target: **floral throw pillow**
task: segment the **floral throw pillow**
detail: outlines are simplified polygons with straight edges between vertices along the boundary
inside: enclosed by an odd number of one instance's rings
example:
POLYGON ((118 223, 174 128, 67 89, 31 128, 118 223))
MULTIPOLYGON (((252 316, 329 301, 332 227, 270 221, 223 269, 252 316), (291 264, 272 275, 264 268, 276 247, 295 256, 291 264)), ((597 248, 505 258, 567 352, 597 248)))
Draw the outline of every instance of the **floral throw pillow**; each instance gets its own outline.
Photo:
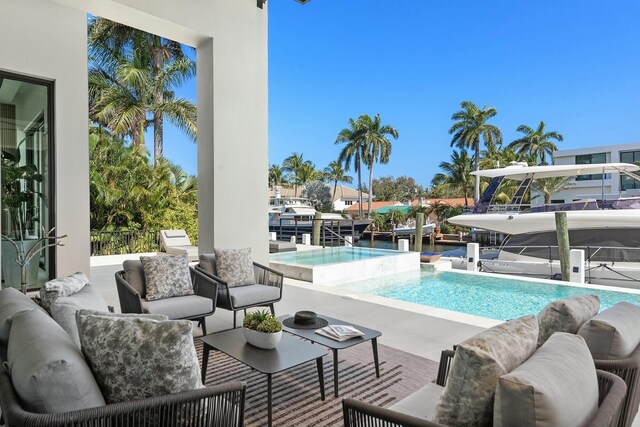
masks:
POLYGON ((244 248, 242 249, 214 249, 216 264, 216 269, 220 278, 226 282, 230 287, 256 284, 251 253, 251 248, 244 248))
POLYGON ((146 300, 150 301, 173 297, 190 295, 194 294, 189 268, 187 254, 181 255, 140 257, 144 272, 146 285, 146 300))
POLYGON ((124 315, 98 312, 87 310, 79 310, 76 314, 76 318, 82 350, 106 401, 109 404, 171 394, 203 387, 201 380, 197 355, 193 339, 191 322, 186 320, 166 320, 166 316, 124 315))
POLYGON ((40 295, 43 307, 49 312, 51 304, 59 297, 65 297, 70 296, 80 291, 89 281, 88 277, 83 272, 78 272, 68 276, 54 279, 45 283, 40 290, 40 295))

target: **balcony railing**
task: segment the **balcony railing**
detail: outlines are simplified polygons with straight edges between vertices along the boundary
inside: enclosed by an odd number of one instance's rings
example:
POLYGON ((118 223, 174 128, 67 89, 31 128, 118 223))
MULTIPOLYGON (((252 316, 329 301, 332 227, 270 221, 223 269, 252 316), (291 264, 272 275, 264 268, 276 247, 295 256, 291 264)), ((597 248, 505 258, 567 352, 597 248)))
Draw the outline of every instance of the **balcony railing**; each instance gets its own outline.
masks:
POLYGON ((159 231, 155 230, 131 230, 127 231, 91 231, 91 256, 114 255, 137 253, 156 252, 160 251, 160 238, 159 231))

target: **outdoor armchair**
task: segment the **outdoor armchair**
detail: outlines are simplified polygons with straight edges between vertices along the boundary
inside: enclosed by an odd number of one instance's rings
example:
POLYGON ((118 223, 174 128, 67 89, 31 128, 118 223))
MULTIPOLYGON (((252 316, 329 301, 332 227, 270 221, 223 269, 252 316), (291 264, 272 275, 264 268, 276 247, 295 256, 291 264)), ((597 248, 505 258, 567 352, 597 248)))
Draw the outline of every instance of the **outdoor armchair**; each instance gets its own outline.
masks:
POLYGON ((5 427, 56 427, 69 426, 82 427, 105 426, 125 426, 129 427, 148 426, 168 427, 178 425, 188 425, 193 427, 218 426, 240 427, 244 425, 245 384, 237 382, 161 396, 113 404, 65 413, 35 413, 24 410, 12 384, 9 374, 3 368, 0 373, 0 404, 5 427))
POLYGON ((218 288, 217 307, 233 311, 233 327, 236 328, 236 312, 240 310, 245 310, 252 307, 269 307, 272 314, 275 314, 274 308, 274 304, 282 299, 283 274, 266 266, 253 262, 254 272, 255 284, 240 286, 231 286, 225 281, 216 275, 216 262, 214 254, 204 254, 200 256, 200 262, 195 267, 195 271, 203 275, 205 275, 218 284, 218 288))
POLYGON ((202 327, 203 335, 207 335, 205 318, 215 312, 218 295, 218 284, 207 275, 190 267, 191 279, 195 295, 180 296, 150 301, 146 299, 146 287, 145 276, 142 264, 139 260, 128 260, 123 263, 123 270, 118 271, 115 275, 121 310, 122 313, 140 313, 163 314, 174 320, 176 319, 197 320, 202 327))

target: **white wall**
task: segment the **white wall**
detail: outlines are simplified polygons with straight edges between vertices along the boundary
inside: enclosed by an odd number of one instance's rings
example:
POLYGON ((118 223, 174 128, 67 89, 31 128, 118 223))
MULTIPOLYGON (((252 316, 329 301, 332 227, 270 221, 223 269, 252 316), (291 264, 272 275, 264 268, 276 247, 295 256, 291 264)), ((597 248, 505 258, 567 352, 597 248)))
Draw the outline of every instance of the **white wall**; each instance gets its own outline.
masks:
POLYGON ((56 107, 57 209, 58 232, 70 235, 63 248, 58 248, 58 275, 89 270, 89 179, 88 168, 86 12, 98 15, 196 47, 198 60, 197 95, 199 133, 198 137, 199 219, 199 240, 201 251, 208 252, 214 247, 252 247, 257 261, 266 262, 268 257, 267 212, 268 199, 263 187, 267 181, 268 147, 267 122, 267 7, 259 9, 253 0, 2 0, 0 19, 0 67, 5 70, 55 80, 56 107))
POLYGON ((69 234, 64 241, 65 246, 57 249, 57 274, 64 275, 79 271, 89 272, 89 205, 87 103, 86 15, 80 11, 70 9, 49 1, 41 0, 3 0, 0 6, 0 69, 55 81, 54 95, 55 101, 56 180, 57 192, 56 208, 57 214, 57 234, 69 234))

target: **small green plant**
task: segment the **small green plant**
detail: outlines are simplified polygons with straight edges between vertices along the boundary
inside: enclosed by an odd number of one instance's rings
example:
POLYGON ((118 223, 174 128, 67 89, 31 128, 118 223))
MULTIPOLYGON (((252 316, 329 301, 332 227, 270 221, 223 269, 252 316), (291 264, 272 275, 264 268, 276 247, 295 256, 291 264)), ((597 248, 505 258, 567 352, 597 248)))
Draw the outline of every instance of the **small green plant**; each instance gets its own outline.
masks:
POLYGON ((243 323, 243 327, 260 332, 267 333, 276 333, 282 330, 281 322, 267 310, 260 310, 255 312, 249 313, 244 317, 243 323))

